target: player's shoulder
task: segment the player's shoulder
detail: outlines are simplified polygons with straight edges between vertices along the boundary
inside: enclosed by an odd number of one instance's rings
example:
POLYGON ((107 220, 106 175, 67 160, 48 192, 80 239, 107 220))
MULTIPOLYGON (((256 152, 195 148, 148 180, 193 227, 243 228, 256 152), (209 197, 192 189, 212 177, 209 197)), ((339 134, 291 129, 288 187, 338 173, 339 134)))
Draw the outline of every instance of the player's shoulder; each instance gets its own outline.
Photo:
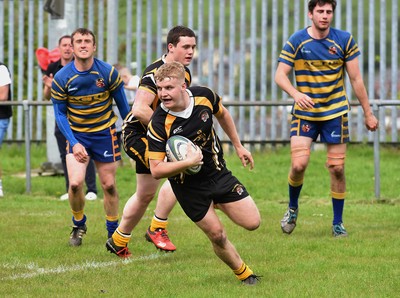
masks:
POLYGON ((346 41, 352 36, 350 32, 335 28, 331 27, 329 33, 330 38, 336 41, 344 40, 346 41))
POLYGON ((289 38, 289 39, 292 43, 295 42, 301 42, 307 39, 310 39, 310 37, 307 31, 308 27, 301 29, 293 33, 289 38))
POLYGON ((53 78, 57 81, 67 80, 71 77, 75 75, 77 73, 74 66, 74 62, 72 60, 58 71, 56 73, 53 78))
POLYGON ((211 89, 205 86, 192 86, 187 89, 190 91, 194 97, 205 97, 210 98, 215 96, 215 92, 211 89))
POLYGON ((111 71, 114 67, 110 64, 102 60, 95 58, 94 59, 94 67, 92 68, 96 68, 98 70, 111 71))
POLYGON ((160 58, 154 61, 146 67, 144 71, 144 75, 151 73, 155 73, 155 71, 165 63, 162 59, 163 58, 160 58))

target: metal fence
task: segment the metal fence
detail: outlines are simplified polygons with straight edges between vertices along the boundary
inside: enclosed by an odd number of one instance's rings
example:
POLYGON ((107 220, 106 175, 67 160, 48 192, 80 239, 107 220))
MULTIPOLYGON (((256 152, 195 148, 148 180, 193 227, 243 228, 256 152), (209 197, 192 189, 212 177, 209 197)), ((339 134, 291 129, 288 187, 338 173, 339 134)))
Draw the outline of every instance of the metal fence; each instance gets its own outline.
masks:
MULTIPOLYGON (((39 47, 55 48, 60 35, 72 32, 75 28, 83 26, 92 29, 97 35, 97 57, 112 64, 118 63, 129 67, 136 66, 133 71, 140 75, 145 66, 165 52, 165 33, 174 25, 181 24, 191 27, 197 34, 197 49, 195 58, 191 66, 194 84, 206 85, 214 89, 228 102, 244 102, 271 103, 275 105, 230 108, 242 139, 249 142, 256 141, 264 142, 287 141, 289 136, 286 105, 276 106, 289 98, 272 82, 279 53, 284 43, 293 32, 308 25, 307 10, 307 0, 196 0, 97 0, 64 0, 64 19, 56 19, 42 9, 50 1, 36 0, 0 0, 0 60, 8 65, 13 76, 14 100, 42 101, 42 75, 35 58, 35 50, 39 47)), ((399 99, 399 38, 398 27, 399 9, 397 0, 373 0, 365 1, 354 0, 350 1, 338 1, 334 22, 335 27, 352 32, 362 52, 360 63, 370 97, 383 101, 399 99)), ((7 135, 7 141, 24 141, 24 134, 29 132, 32 140, 44 141, 50 136, 44 131, 53 129, 53 120, 46 124, 46 119, 52 111, 39 106, 32 112, 28 131, 24 129, 23 111, 22 106, 17 106, 14 112, 14 120, 7 135)), ((398 142, 399 121, 397 105, 380 108, 380 142, 398 142)), ((354 141, 371 141, 373 136, 364 129, 361 107, 355 107, 350 115, 350 132, 354 141)), ((345 84, 351 100, 355 100, 348 78, 345 84)))

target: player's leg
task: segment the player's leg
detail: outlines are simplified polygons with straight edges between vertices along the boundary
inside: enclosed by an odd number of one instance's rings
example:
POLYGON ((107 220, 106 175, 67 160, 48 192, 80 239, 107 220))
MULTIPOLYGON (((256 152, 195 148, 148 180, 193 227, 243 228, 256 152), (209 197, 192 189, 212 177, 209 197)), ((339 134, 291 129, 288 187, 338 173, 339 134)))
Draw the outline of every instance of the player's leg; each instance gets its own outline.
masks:
POLYGON ((97 199, 97 195, 96 176, 96 172, 95 165, 93 160, 90 160, 88 164, 87 171, 86 169, 85 181, 87 189, 87 194, 86 192, 85 199, 88 200, 95 200, 97 199))
POLYGON ((118 215, 119 199, 117 190, 116 185, 116 181, 115 177, 118 166, 118 162, 103 162, 95 161, 100 181, 104 196, 104 208, 106 215, 106 222, 109 238, 113 234, 115 230, 118 226, 118 215))
POLYGON ((321 141, 327 143, 327 157, 326 166, 330 175, 333 212, 332 233, 334 237, 340 237, 347 236, 347 232, 343 225, 343 218, 342 218, 346 193, 345 168, 346 143, 349 142, 348 119, 347 114, 341 116, 322 123, 321 128, 321 141))
POLYGON ((162 185, 159 191, 158 195, 157 202, 153 217, 150 226, 146 232, 146 239, 151 242, 159 249, 166 251, 175 251, 176 249, 175 245, 171 242, 168 236, 167 228, 168 222, 168 217, 170 213, 174 207, 177 201, 170 184, 167 179, 162 185))
POLYGON ((73 224, 73 229, 71 233, 70 240, 70 245, 75 246, 81 245, 83 236, 86 232, 86 217, 84 213, 85 202, 83 188, 84 176, 86 171, 87 163, 82 163, 77 161, 72 153, 66 154, 66 161, 68 170, 69 182, 69 188, 68 193, 69 201, 73 216, 72 218, 73 224))
POLYGON ((225 230, 215 211, 213 203, 211 205, 205 216, 199 221, 195 223, 207 236, 211 242, 215 253, 224 263, 230 267, 237 277, 240 280, 246 283, 256 283, 258 279, 253 273, 253 271, 244 263, 233 244, 229 241, 225 230))
POLYGON ((344 203, 346 194, 346 190, 345 169, 344 169, 346 150, 346 144, 328 144, 327 151, 327 161, 326 165, 330 175, 331 185, 331 195, 332 199, 333 213, 332 232, 334 237, 340 237, 347 236, 347 232, 343 226, 343 215, 344 203))
POLYGON ((281 221, 281 228, 284 233, 290 234, 295 228, 298 214, 298 202, 301 190, 303 185, 304 175, 309 162, 310 156, 310 149, 312 142, 312 138, 303 136, 292 135, 290 143, 291 145, 291 166, 289 171, 288 180, 288 185, 289 201, 288 208, 283 217, 281 221))
POLYGON ((219 209, 225 213, 231 220, 240 226, 248 230, 254 230, 258 228, 260 224, 261 220, 259 211, 254 201, 251 196, 247 196, 246 198, 236 201, 228 203, 224 203, 218 204, 219 209))
POLYGON ((58 127, 56 123, 55 126, 54 135, 56 139, 62 165, 65 179, 66 191, 66 193, 60 196, 60 200, 68 200, 68 193, 69 185, 68 172, 66 162, 66 139, 58 127))
POLYGON ((130 233, 139 222, 143 216, 150 202, 151 202, 155 195, 159 184, 159 180, 154 179, 150 174, 136 174, 137 188, 135 193, 129 199, 126 204, 124 208, 122 217, 121 222, 119 226, 119 230, 124 233, 130 233))

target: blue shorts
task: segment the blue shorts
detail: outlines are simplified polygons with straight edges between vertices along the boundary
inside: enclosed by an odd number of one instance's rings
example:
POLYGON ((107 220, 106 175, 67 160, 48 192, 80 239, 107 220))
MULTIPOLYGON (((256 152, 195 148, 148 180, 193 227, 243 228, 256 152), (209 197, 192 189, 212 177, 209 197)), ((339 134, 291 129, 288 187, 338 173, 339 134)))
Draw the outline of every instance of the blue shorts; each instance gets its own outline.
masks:
POLYGON ((10 120, 10 118, 3 118, 5 119, 0 119, 0 147, 2 143, 8 128, 10 120))
POLYGON ((348 118, 348 114, 343 115, 338 117, 330 120, 322 121, 312 121, 300 119, 294 116, 292 116, 290 136, 303 136, 311 138, 316 141, 319 135, 321 143, 338 144, 347 143, 351 140, 349 139, 348 118))
MULTIPOLYGON (((84 146, 87 152, 92 159, 99 162, 108 163, 117 161, 121 159, 121 155, 116 133, 115 124, 111 127, 97 132, 78 132, 74 131, 74 135, 78 142, 84 146)), ((70 146, 68 140, 66 150, 67 154, 69 153, 73 153, 72 147, 70 146)))

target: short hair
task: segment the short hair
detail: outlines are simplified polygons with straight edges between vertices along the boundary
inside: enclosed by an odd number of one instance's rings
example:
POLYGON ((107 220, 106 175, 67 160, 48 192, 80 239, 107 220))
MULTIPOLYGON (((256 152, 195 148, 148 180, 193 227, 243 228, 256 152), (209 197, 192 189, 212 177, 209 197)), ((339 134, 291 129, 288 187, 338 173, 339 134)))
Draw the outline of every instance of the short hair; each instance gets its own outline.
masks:
POLYGON ((71 35, 64 35, 60 37, 58 41, 58 45, 60 45, 63 39, 69 38, 67 39, 72 39, 71 35))
POLYGON ((308 10, 311 14, 313 12, 314 8, 318 5, 322 6, 326 4, 331 4, 334 12, 337 4, 336 0, 310 0, 308 3, 308 10))
POLYGON ((71 35, 72 43, 73 45, 74 39, 74 35, 78 34, 85 35, 91 35, 93 38, 94 46, 96 43, 96 39, 94 34, 91 30, 84 28, 80 28, 76 29, 71 35))
POLYGON ((184 36, 187 37, 192 37, 196 38, 196 36, 193 30, 189 28, 184 26, 179 25, 174 27, 168 32, 167 39, 167 45, 171 43, 172 45, 176 46, 180 40, 180 37, 184 36))
POLYGON ((181 63, 174 61, 175 62, 167 63, 164 64, 160 67, 159 67, 155 73, 154 77, 157 83, 158 82, 162 82, 164 79, 169 78, 175 78, 179 80, 185 81, 185 69, 183 65, 181 63))

